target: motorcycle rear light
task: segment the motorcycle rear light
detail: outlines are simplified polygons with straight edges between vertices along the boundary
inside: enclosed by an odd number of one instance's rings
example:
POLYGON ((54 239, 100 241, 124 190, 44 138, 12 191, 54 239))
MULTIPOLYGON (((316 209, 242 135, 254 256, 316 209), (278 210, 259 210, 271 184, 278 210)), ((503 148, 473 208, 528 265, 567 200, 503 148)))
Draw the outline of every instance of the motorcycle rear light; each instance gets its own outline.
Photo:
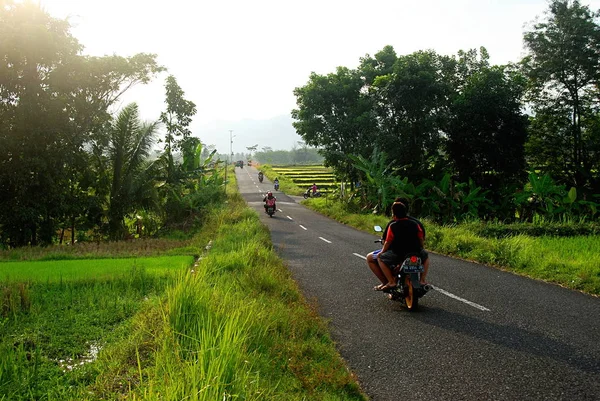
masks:
POLYGON ((417 262, 417 258, 416 256, 412 256, 410 259, 410 260, 412 263, 416 263, 417 262))

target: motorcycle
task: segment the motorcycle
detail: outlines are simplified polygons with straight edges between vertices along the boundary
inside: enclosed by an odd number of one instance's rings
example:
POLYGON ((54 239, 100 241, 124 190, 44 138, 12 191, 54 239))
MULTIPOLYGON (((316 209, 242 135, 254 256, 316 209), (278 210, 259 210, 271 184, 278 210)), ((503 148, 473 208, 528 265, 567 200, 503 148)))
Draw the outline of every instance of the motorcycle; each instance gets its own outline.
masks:
POLYGON ((264 174, 259 174, 258 177, 260 183, 262 183, 264 178, 263 175, 264 174))
POLYGON ((279 184, 277 181, 274 185, 274 188, 277 192, 279 189, 279 184))
POLYGON ((312 192, 312 188, 308 188, 304 194, 303 195, 304 199, 306 199, 310 197, 320 197, 322 196, 321 192, 317 191, 313 194, 312 192))
MULTIPOLYGON (((420 257, 414 254, 407 255, 407 257, 401 264, 389 266, 397 278, 398 286, 388 290, 384 290, 390 299, 395 301, 399 301, 410 311, 415 311, 418 307, 419 303, 419 299, 432 289, 431 284, 420 284, 420 273, 424 272, 424 267, 420 257)), ((381 226, 375 226, 375 232, 382 232, 381 226)), ((381 239, 374 242, 382 243, 381 239)))
POLYGON ((267 199, 266 203, 266 207, 265 212, 270 216, 268 217, 273 217, 276 211, 276 204, 274 198, 272 199, 274 200, 267 199))

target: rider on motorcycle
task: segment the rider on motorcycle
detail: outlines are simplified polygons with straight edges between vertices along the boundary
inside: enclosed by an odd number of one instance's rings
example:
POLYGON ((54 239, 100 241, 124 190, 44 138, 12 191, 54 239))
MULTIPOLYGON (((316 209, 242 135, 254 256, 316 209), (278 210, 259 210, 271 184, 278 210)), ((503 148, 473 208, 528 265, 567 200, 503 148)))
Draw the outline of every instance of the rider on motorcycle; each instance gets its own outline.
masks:
POLYGON ((370 268, 373 272, 380 280, 382 284, 373 288, 377 290, 384 291, 396 287, 397 283, 396 278, 389 266, 395 264, 401 263, 408 254, 420 254, 423 248, 423 232, 420 226, 415 222, 407 218, 407 208, 402 202, 395 202, 392 206, 393 219, 384 232, 385 237, 383 247, 381 251, 377 256, 376 264, 372 258, 367 260, 370 268))
POLYGON ((271 191, 268 191, 266 195, 263 199, 265 212, 267 212, 267 208, 270 206, 272 206, 276 211, 276 197, 274 197, 271 191))
POLYGON ((279 182, 278 178, 275 178, 274 182, 273 180, 275 190, 278 190, 279 186, 279 182))
MULTIPOLYGON (((397 197, 394 201, 402 203, 406 206, 407 212, 407 218, 415 222, 419 225, 423 232, 423 239, 425 242, 426 236, 426 231, 423 223, 414 217, 408 214, 409 210, 409 199, 401 197, 397 197)), ((424 272, 420 276, 420 284, 427 284, 426 277, 429 269, 430 261, 428 256, 428 252, 424 249, 423 249, 420 256, 424 267, 424 272)))
POLYGON ((261 170, 258 174, 258 178, 261 183, 263 180, 263 173, 261 170))

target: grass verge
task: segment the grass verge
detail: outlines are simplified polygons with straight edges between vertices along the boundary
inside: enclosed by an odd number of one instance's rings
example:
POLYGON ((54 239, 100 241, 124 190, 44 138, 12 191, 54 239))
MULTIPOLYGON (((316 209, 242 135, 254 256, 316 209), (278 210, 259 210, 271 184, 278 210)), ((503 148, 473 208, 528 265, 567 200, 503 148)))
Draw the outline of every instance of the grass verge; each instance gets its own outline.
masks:
MULTIPOLYGON (((553 237, 549 236, 533 237, 521 234, 502 238, 485 238, 477 235, 466 226, 440 226, 424 220, 427 232, 426 246, 429 250, 498 267, 533 278, 557 284, 594 295, 600 295, 600 236, 553 237)), ((387 218, 370 214, 351 213, 342 203, 315 199, 309 199, 303 202, 308 207, 341 222, 371 233, 374 225, 386 226, 387 218)))

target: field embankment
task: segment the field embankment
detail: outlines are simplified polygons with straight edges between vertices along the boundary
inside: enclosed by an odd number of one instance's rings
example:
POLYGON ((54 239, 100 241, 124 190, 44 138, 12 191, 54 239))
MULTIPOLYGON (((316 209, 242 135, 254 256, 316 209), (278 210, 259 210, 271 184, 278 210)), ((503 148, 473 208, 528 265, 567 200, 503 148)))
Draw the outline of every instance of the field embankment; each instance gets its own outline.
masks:
POLYGON ((274 166, 266 164, 258 168, 272 181, 277 177, 280 183, 280 190, 292 195, 301 195, 310 187, 316 183, 319 191, 326 194, 335 190, 339 185, 333 173, 332 169, 320 165, 308 166, 274 166))

